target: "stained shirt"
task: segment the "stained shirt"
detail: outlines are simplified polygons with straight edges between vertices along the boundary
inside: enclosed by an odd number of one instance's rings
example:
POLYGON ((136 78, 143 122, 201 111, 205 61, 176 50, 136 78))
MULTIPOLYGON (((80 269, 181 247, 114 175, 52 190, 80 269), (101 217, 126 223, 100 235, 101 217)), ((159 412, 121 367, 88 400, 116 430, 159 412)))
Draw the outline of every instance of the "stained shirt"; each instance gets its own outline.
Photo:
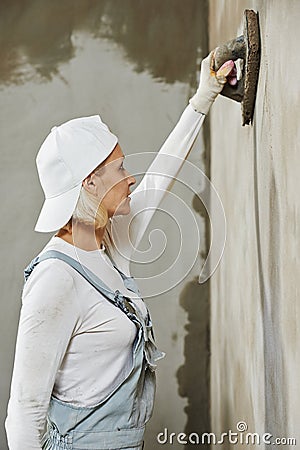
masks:
MULTIPOLYGON (((51 395, 73 406, 94 406, 125 379, 131 367, 132 346, 136 333, 136 327, 123 312, 110 303, 79 274, 61 260, 44 260, 34 269, 23 289, 9 404, 5 426, 10 450, 41 450, 41 440, 45 427, 48 407, 51 395)), ((131 298, 145 315, 147 311, 143 300, 126 289, 119 273, 114 267, 112 261, 126 274, 130 276, 130 256, 141 240, 152 217, 173 180, 177 175, 199 132, 205 116, 193 110, 192 106, 188 105, 171 133, 157 154, 139 185, 131 194, 130 215, 113 217, 108 223, 103 248, 93 251, 85 251, 66 242, 54 235, 40 253, 52 249, 61 251, 78 260, 92 271, 114 291, 118 289, 121 293, 131 298)))

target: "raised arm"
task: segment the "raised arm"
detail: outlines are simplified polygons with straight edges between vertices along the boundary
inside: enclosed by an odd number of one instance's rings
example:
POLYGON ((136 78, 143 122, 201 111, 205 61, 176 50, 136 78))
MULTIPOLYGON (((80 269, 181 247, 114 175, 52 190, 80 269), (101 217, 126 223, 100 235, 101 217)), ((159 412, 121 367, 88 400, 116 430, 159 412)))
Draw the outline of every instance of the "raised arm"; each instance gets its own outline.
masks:
POLYGON ((232 69, 234 64, 225 63, 216 74, 213 70, 214 50, 201 62, 201 75, 198 89, 181 116, 177 124, 163 145, 138 186, 131 195, 131 211, 129 215, 114 217, 110 225, 110 233, 116 247, 115 258, 125 268, 129 261, 132 253, 138 245, 156 209, 159 205, 172 182, 177 175, 192 147, 194 142, 198 135, 204 119, 216 97, 221 91, 226 81, 226 77, 232 69))
POLYGON ((24 289, 19 324, 11 389, 5 426, 7 435, 9 450, 41 450, 41 440, 46 422, 47 411, 56 375, 64 356, 70 339, 79 320, 79 312, 76 302, 76 292, 73 285, 72 277, 61 267, 59 262, 49 261, 41 263, 37 266, 27 282, 24 289))

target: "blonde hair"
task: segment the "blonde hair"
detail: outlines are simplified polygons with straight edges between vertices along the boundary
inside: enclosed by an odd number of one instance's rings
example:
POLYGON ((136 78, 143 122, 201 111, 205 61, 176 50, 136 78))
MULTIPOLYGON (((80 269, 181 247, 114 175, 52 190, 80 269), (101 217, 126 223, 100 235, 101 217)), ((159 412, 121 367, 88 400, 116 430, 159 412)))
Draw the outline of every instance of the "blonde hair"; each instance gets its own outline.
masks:
POLYGON ((60 229, 70 232, 72 229, 72 222, 77 221, 86 225, 94 225, 95 229, 102 228, 106 227, 108 220, 108 213, 105 207, 100 203, 97 198, 90 193, 82 186, 77 203, 71 218, 66 225, 65 225, 60 229))
POLYGON ((78 221, 87 225, 95 225, 95 228, 102 228, 106 226, 108 219, 108 214, 106 209, 99 201, 96 197, 91 194, 83 187, 81 187, 81 191, 74 211, 72 216, 72 220, 78 221))
POLYGON ((110 233, 109 228, 111 227, 106 227, 108 220, 108 214, 106 209, 100 202, 100 206, 98 203, 98 200, 91 194, 82 187, 80 193, 75 209, 72 216, 67 224, 63 227, 61 229, 65 231, 72 231, 72 225, 73 221, 78 221, 87 225, 94 225, 95 229, 100 228, 105 228, 103 238, 103 242, 108 253, 111 254, 110 249, 115 248, 115 244, 110 233))

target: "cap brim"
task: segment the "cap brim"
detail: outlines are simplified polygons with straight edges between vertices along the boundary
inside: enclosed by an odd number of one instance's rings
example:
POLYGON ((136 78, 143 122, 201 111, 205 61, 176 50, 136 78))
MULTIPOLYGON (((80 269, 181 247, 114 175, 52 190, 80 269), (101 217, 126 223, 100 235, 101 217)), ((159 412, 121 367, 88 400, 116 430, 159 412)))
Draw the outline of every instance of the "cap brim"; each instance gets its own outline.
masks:
POLYGON ((51 232, 56 231, 67 223, 71 217, 73 213, 78 200, 81 188, 81 183, 75 187, 65 193, 55 197, 47 199, 45 201, 42 208, 35 227, 35 231, 40 232, 51 232))

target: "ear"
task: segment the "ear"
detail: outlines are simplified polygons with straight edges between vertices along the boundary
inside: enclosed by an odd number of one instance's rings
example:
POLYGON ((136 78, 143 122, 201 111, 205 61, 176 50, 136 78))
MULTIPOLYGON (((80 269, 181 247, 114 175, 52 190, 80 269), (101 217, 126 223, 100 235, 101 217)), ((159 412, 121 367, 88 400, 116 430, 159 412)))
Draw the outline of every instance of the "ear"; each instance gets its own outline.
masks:
POLYGON ((82 185, 89 193, 94 194, 95 194, 96 186, 93 180, 93 174, 91 174, 82 181, 82 185))

